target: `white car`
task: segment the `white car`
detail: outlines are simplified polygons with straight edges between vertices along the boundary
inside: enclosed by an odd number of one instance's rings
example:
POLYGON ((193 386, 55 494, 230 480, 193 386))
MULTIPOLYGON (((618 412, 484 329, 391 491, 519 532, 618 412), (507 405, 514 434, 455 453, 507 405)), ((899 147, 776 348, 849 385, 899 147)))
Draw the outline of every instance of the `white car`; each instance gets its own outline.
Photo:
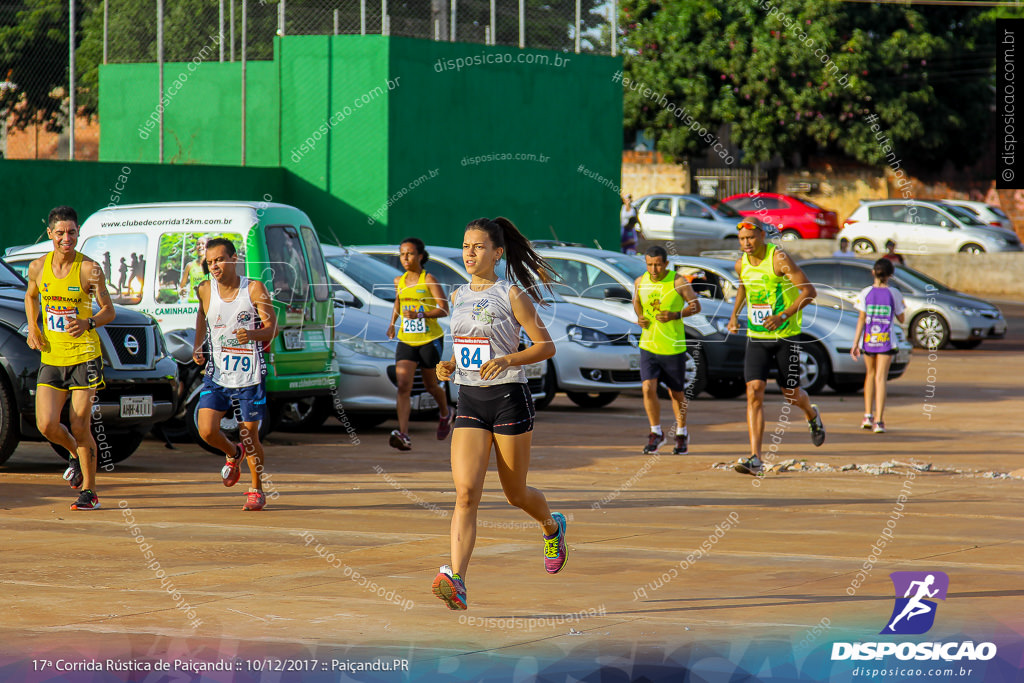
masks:
POLYGON ((1017 236, 997 227, 986 225, 972 215, 965 209, 930 200, 888 200, 863 201, 845 222, 838 239, 847 238, 855 254, 864 256, 884 250, 885 243, 890 240, 895 241, 897 252, 912 254, 939 253, 975 253, 1021 251, 1021 243, 1017 236))
MULTIPOLYGON (((634 320, 626 322, 616 316, 573 304, 556 294, 551 298, 550 306, 538 307, 538 312, 556 345, 556 355, 548 361, 545 398, 534 400, 538 408, 547 407, 557 391, 564 391, 573 402, 582 407, 599 407, 612 402, 622 390, 640 390, 638 338, 641 330, 634 320)), ((463 265, 461 249, 428 245, 426 249, 430 257, 424 268, 449 292, 471 280, 463 265)), ((393 245, 368 245, 352 247, 392 266, 398 265, 399 246, 393 245)))
POLYGON ((1000 227, 1016 234, 1016 230, 1012 221, 1003 210, 996 206, 984 202, 954 199, 941 200, 944 203, 960 207, 967 210, 982 222, 995 227, 1000 227))

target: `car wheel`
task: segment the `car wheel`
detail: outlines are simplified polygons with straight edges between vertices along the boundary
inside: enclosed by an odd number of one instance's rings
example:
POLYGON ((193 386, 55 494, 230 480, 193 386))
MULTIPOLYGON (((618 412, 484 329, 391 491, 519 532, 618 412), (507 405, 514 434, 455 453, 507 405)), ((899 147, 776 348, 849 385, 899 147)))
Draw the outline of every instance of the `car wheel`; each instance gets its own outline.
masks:
POLYGON ((710 395, 717 399, 732 399, 744 394, 746 390, 746 384, 739 378, 712 379, 707 383, 706 390, 710 395))
POLYGON ((980 245, 973 243, 969 243, 962 246, 959 250, 960 253, 967 253, 976 254, 985 253, 986 250, 980 245))
POLYGON ((851 246, 852 250, 855 254, 864 255, 876 253, 876 246, 869 239, 859 238, 854 240, 851 246))
POLYGON ((819 394, 826 386, 831 375, 830 363, 826 352, 818 343, 805 341, 799 344, 800 364, 800 386, 809 394, 819 394))
POLYGON ((952 346, 958 349, 972 349, 978 347, 984 341, 980 339, 972 339, 970 340, 951 340, 950 342, 952 346))
POLYGON ((927 311, 916 316, 912 322, 910 328, 911 340, 915 347, 931 350, 935 350, 943 348, 949 340, 949 326, 945 319, 939 314, 933 311, 927 311))
POLYGON ((19 419, 13 395, 11 391, 4 380, 0 378, 0 465, 7 461, 16 448, 20 440, 19 419))
MULTIPOLYGON (((185 417, 188 430, 194 441, 208 452, 219 455, 224 455, 222 451, 214 448, 205 442, 200 435, 198 427, 199 393, 197 392, 195 396, 188 404, 185 417)), ((242 438, 239 432, 239 424, 233 411, 225 414, 221 421, 220 428, 230 442, 235 443, 240 442, 242 438)), ((268 403, 264 418, 260 423, 259 432, 259 438, 262 442, 271 431, 271 419, 270 414, 277 405, 268 403)))
POLYGON ((305 432, 315 430, 321 427, 331 413, 331 404, 318 399, 322 397, 307 397, 291 401, 283 401, 277 404, 278 428, 283 431, 290 432, 305 432))
POLYGON ((786 241, 790 241, 802 239, 802 235, 796 230, 792 229, 786 229, 781 232, 781 239, 786 241))
POLYGON ((557 382, 553 363, 549 360, 547 363, 547 370, 544 378, 543 389, 545 397, 541 399, 534 399, 535 408, 538 410, 546 409, 551 403, 557 390, 557 382))
MULTIPOLYGON (((145 437, 146 432, 103 432, 97 433, 94 427, 93 434, 97 441, 98 450, 97 469, 102 472, 105 466, 124 461, 135 452, 145 437)), ((51 443, 50 445, 57 454, 66 461, 69 459, 69 452, 61 446, 51 443)))
POLYGON ((574 402, 577 406, 585 408, 599 408, 607 405, 613 402, 618 396, 620 392, 565 392, 569 399, 574 402))

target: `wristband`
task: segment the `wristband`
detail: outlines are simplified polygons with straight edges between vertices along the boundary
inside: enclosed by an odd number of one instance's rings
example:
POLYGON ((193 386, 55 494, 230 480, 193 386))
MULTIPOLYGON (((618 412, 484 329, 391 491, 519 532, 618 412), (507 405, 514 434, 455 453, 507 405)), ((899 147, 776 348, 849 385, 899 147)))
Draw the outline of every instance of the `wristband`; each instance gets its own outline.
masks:
POLYGON ((88 317, 89 328, 90 330, 95 329, 96 326, 95 321, 91 316, 89 319, 88 317))

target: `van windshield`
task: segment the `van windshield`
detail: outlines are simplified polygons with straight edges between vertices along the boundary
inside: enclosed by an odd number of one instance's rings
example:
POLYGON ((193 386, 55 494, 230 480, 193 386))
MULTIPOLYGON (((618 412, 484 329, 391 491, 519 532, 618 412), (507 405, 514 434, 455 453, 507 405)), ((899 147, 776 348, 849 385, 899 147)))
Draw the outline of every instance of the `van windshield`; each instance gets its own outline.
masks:
POLYGON ((279 225, 268 227, 266 232, 269 263, 273 273, 272 278, 273 289, 272 298, 287 304, 303 304, 308 300, 310 280, 302 247, 299 231, 296 227, 279 225))

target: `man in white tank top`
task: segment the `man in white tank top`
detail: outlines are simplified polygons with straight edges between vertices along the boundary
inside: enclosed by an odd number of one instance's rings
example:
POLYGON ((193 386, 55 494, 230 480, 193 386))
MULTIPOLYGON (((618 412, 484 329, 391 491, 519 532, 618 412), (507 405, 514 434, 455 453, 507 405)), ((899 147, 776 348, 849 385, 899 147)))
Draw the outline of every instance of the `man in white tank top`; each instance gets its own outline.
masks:
POLYGON ((217 238, 208 241, 204 258, 212 279, 202 282, 197 289, 199 302, 193 360, 202 366, 206 361, 203 344, 209 338, 211 355, 199 400, 198 428, 204 441, 225 453, 227 459, 220 475, 225 486, 233 486, 240 478, 240 461, 244 454, 249 465, 252 483, 243 511, 263 510, 266 500, 262 485, 264 452, 258 434, 260 421, 265 417, 266 402, 262 348, 276 335, 276 318, 270 295, 262 282, 241 277, 236 272, 237 255, 231 240, 217 238), (220 421, 229 410, 237 411, 242 442, 234 445, 220 429, 220 421))

